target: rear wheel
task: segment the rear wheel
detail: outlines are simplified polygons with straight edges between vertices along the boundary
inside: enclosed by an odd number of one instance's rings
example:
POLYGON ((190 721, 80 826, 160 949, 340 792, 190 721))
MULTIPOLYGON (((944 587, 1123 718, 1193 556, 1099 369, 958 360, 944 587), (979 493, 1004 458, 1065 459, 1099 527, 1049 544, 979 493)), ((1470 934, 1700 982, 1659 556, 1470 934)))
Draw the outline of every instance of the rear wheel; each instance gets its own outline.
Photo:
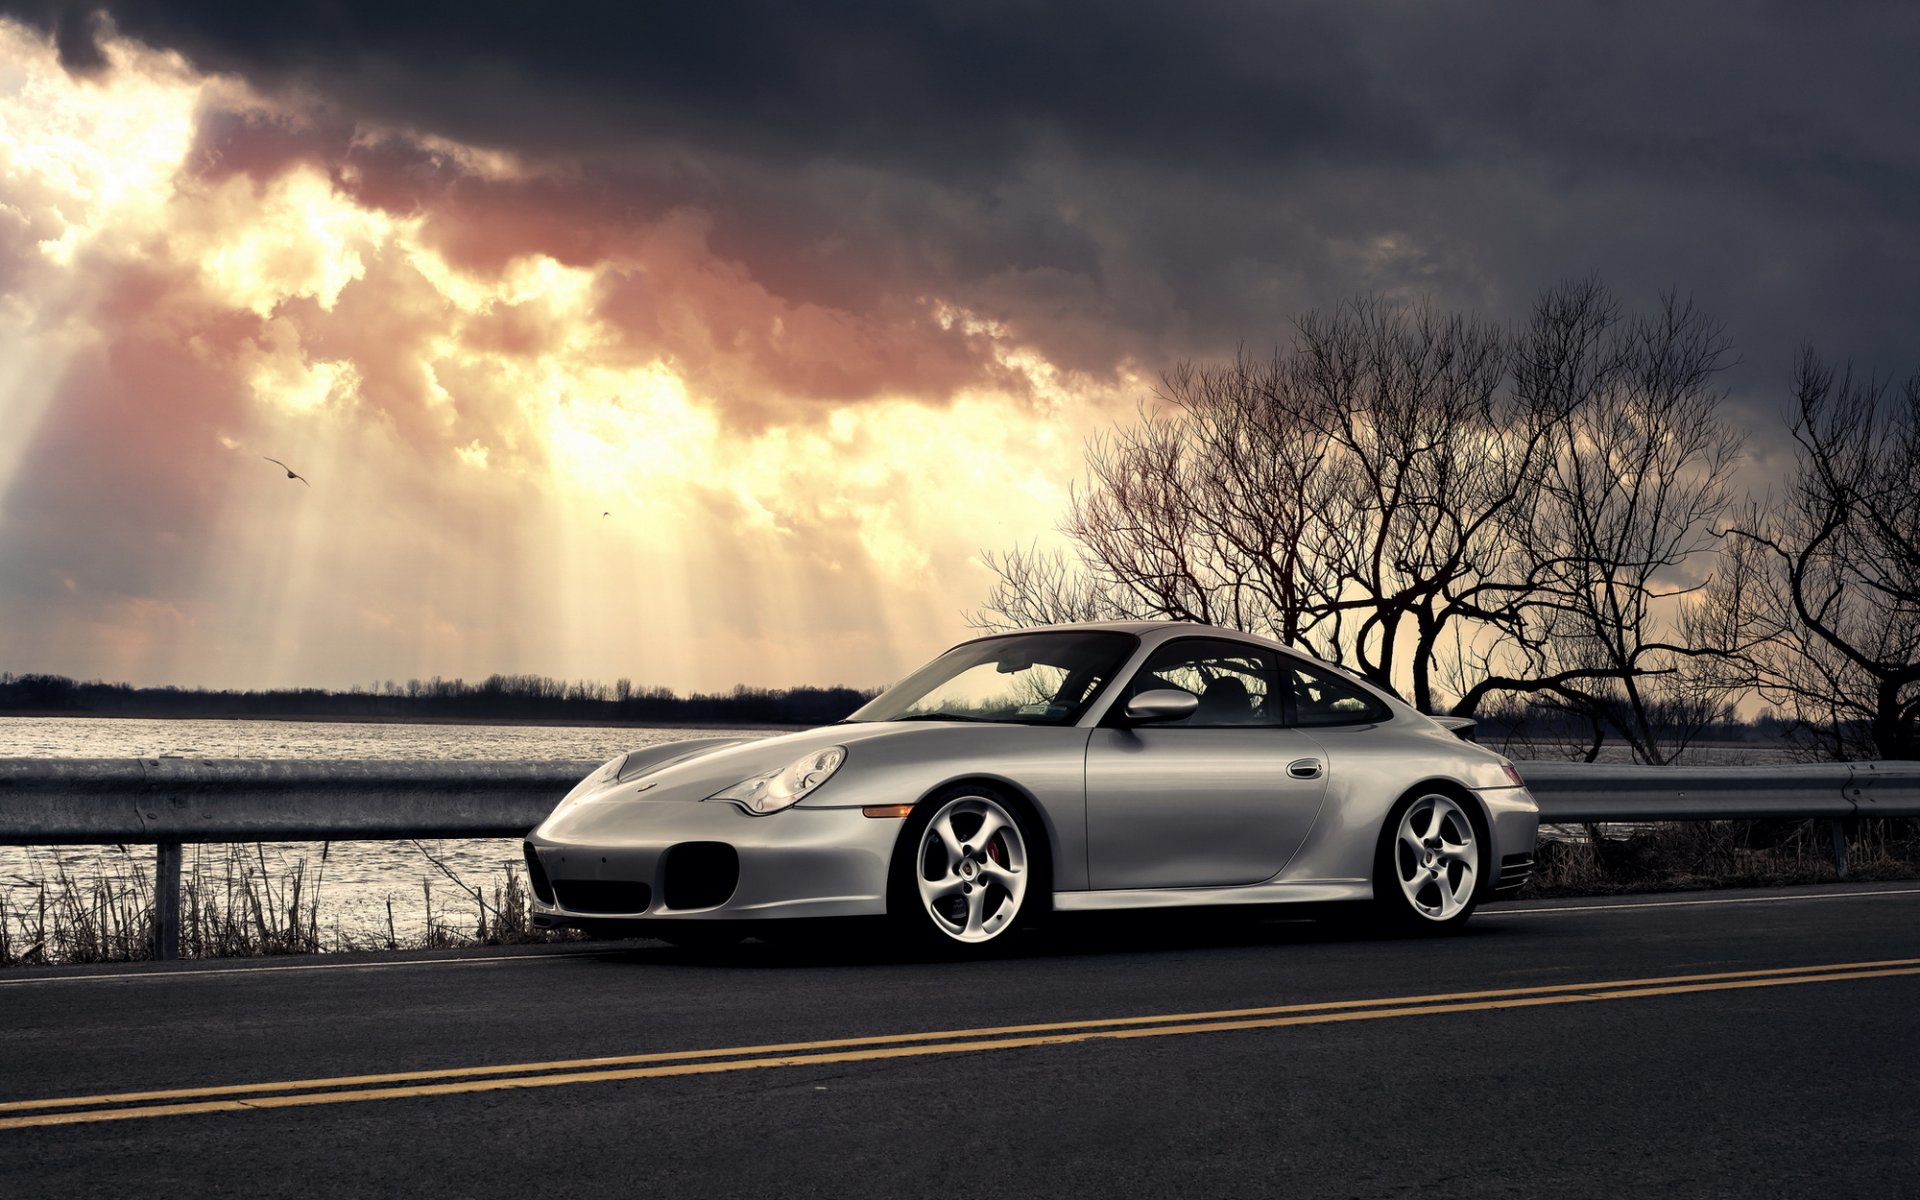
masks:
POLYGON ((1031 835, 1029 821, 1015 804, 985 788, 966 787, 920 803, 901 836, 890 881, 889 914, 908 939, 924 946, 960 952, 977 952, 1007 942, 1038 895, 1036 860, 1039 845, 1031 835))
POLYGON ((1374 908, 1382 923, 1401 932, 1422 933, 1450 932, 1463 926, 1476 906, 1487 841, 1465 802, 1443 792, 1420 792, 1399 801, 1384 828, 1376 856, 1374 883, 1374 908))

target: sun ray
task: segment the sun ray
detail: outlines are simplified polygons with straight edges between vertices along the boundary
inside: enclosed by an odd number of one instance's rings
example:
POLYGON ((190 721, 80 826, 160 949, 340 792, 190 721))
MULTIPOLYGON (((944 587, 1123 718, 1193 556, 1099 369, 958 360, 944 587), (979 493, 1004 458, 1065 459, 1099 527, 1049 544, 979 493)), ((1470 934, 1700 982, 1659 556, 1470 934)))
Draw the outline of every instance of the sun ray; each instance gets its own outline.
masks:
MULTIPOLYGON (((368 127, 328 148, 296 97, 267 98, 127 41, 109 41, 113 69, 96 81, 67 76, 46 43, 0 21, 0 214, 30 235, 0 242, 28 271, 0 300, 0 505, 24 471, 56 497, 61 469, 38 458, 70 395, 69 364, 81 355, 121 389, 98 403, 166 433, 173 459, 133 458, 147 482, 169 483, 170 509, 130 490, 125 518, 194 569, 126 577, 126 597, 76 595, 93 635, 50 606, 0 639, 8 656, 94 642, 90 657, 5 665, 216 684, 343 684, 420 675, 518 671, 716 690, 734 684, 879 683, 965 630, 959 616, 983 586, 973 555, 1044 531, 1063 498, 1077 436, 1138 381, 1083 378, 1053 366, 1004 323, 932 298, 889 331, 871 317, 787 302, 707 247, 707 220, 680 210, 604 237, 593 256, 542 247, 533 218, 508 211, 488 232, 522 240, 510 254, 471 255, 473 204, 440 176, 483 190, 523 184, 532 168, 421 133, 368 127), (914 332, 967 338, 979 378, 922 394, 905 385, 821 395, 819 365, 914 332), (378 154, 417 154, 418 199, 390 210, 372 203, 378 154), (207 133, 221 120, 286 150, 228 146, 207 133), (287 481, 261 455, 287 460, 312 486, 287 481), (654 309, 620 307, 636 279, 654 309), (127 345, 168 348, 129 359, 127 345)), ((0 512, 0 565, 24 553, 0 512)), ((105 457, 88 476, 119 486, 105 457)))

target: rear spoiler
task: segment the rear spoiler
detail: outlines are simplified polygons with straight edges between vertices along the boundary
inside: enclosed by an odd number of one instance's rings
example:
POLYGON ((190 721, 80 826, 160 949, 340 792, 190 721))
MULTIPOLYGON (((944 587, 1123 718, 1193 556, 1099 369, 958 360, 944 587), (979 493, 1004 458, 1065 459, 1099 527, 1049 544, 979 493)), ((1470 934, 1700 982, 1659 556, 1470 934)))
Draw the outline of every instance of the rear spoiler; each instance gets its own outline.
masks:
POLYGON ((1477 721, 1471 718, 1450 716, 1435 716, 1430 718, 1463 741, 1476 742, 1477 721))

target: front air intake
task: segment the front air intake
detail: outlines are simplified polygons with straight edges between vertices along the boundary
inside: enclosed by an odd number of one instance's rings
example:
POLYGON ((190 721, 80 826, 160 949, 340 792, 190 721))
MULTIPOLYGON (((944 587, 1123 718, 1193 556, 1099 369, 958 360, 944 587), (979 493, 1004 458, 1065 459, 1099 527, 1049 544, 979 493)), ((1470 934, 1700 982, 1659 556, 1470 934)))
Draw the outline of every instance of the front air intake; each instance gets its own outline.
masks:
POLYGON ((1534 860, 1531 853, 1520 853, 1502 857, 1500 875, 1495 887, 1496 892, 1509 893, 1517 890, 1528 882, 1534 869, 1534 860))
POLYGON ((634 915, 644 913, 651 904, 651 887, 646 883, 602 880, 582 881, 558 880, 553 885, 560 905, 571 912, 616 915, 634 915))
POLYGON ((669 910, 689 910, 714 908, 726 903, 735 892, 739 878, 739 860, 737 852, 731 845, 719 842, 687 842, 674 845, 664 855, 661 870, 664 907, 669 910))
POLYGON ((531 888, 535 896, 542 904, 553 904, 555 899, 554 892, 548 877, 533 846, 529 843, 523 843, 523 850, 531 888))

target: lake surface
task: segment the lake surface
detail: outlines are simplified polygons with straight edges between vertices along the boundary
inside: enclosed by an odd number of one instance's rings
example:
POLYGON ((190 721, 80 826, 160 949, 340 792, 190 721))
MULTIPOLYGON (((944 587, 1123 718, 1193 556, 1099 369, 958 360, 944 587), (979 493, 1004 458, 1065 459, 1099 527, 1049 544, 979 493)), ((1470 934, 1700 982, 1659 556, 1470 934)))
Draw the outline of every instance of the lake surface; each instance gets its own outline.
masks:
POLYGON ((682 738, 710 736, 767 736, 783 730, 762 728, 744 730, 698 727, 625 727, 451 723, 426 724, 258 720, 140 719, 81 717, 0 717, 0 757, 59 758, 134 758, 173 755, 184 757, 270 759, 546 760, 563 761, 605 760, 620 752, 682 738))
MULTIPOLYGON (((603 727, 448 723, 422 724, 245 720, 0 717, 0 758, 136 758, 172 755, 204 758, 602 761, 624 751, 683 738, 714 736, 766 737, 784 730, 692 727, 603 727)), ((266 880, 279 896, 291 875, 300 874, 309 893, 317 884, 322 938, 344 945, 383 945, 390 934, 405 943, 428 933, 430 887, 433 922, 455 934, 471 932, 479 909, 460 887, 478 888, 489 900, 510 872, 524 879, 517 839, 445 839, 421 842, 301 842, 183 847, 183 874, 224 895, 227 882, 245 872, 266 880)), ((85 893, 103 882, 116 889, 144 886, 152 877, 154 850, 149 846, 0 847, 0 892, 16 928, 63 875, 85 893)))

